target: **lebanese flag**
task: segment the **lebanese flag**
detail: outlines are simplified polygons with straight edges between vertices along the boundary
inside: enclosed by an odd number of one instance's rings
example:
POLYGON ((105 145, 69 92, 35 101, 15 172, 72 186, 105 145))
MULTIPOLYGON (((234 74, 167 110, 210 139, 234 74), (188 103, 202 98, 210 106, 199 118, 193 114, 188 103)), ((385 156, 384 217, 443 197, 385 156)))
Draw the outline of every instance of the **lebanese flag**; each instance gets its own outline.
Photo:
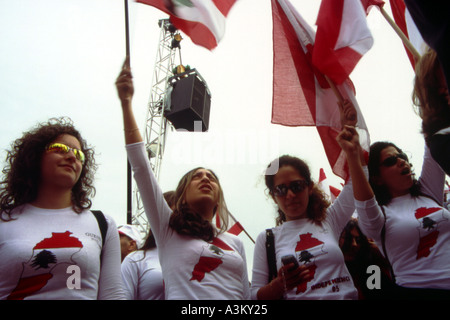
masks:
POLYGON ((366 13, 367 16, 374 5, 375 6, 376 6, 380 8, 380 9, 384 6, 385 2, 381 0, 361 0, 361 2, 366 13))
POLYGON ((360 0, 322 0, 317 19, 317 30, 312 58, 312 63, 320 71, 331 79, 336 84, 341 84, 347 79, 361 58, 373 45, 373 37, 367 25, 366 12, 360 0))
MULTIPOLYGON (((274 52, 273 71, 273 92, 272 123, 287 126, 315 126, 323 143, 324 149, 331 167, 334 174, 346 180, 349 175, 346 166, 346 156, 335 139, 341 130, 340 114, 337 97, 323 76, 311 63, 315 34, 313 30, 287 0, 272 0, 273 26, 273 48, 274 52)), ((341 84, 336 85, 344 99, 350 100, 357 110, 358 122, 357 123, 361 146, 367 151, 370 145, 368 131, 354 95, 354 90, 352 82, 348 79, 341 84)))
MULTIPOLYGON (((235 235, 239 235, 244 230, 243 226, 230 215, 229 220, 229 225, 231 225, 232 226, 228 228, 227 232, 235 235)), ((216 227, 220 229, 222 224, 221 225, 221 221, 219 215, 216 215, 216 227)))
POLYGON ((325 193, 332 203, 333 202, 334 202, 340 193, 339 189, 333 186, 329 185, 326 175, 323 168, 320 169, 318 186, 325 193))
POLYGON ((170 16, 171 23, 178 29, 182 31, 191 38, 192 42, 211 50, 215 48, 223 37, 225 32, 225 20, 231 8, 237 0, 187 0, 183 1, 167 0, 136 0, 137 2, 153 6, 166 13, 170 16))
POLYGON ((303 293, 307 290, 307 284, 314 279, 317 266, 315 263, 316 258, 321 255, 327 254, 327 252, 323 251, 324 242, 321 241, 313 237, 311 233, 308 233, 299 235, 299 240, 296 245, 295 250, 296 256, 299 262, 301 263, 309 269, 311 279, 305 282, 300 283, 297 287, 296 294, 303 293))
POLYGON ((439 231, 438 224, 444 220, 447 220, 444 218, 443 209, 440 207, 422 207, 417 209, 415 213, 415 217, 419 222, 419 243, 417 248, 417 252, 416 259, 428 257, 432 249, 437 242, 439 235, 439 231))
POLYGON ((65 264, 70 265, 76 263, 71 260, 61 261, 61 256, 67 256, 67 251, 73 248, 73 253, 78 252, 83 246, 82 242, 77 238, 71 236, 72 232, 67 231, 63 233, 56 233, 52 232, 52 236, 44 239, 38 243, 33 248, 33 253, 31 259, 27 262, 23 264, 23 268, 21 276, 16 287, 7 298, 7 300, 22 300, 38 292, 47 285, 48 281, 53 278, 52 269, 59 264, 65 264), (59 254, 60 249, 65 253, 59 254))
POLYGON ((333 186, 330 186, 330 191, 331 199, 332 203, 339 195, 341 191, 341 190, 333 186))
POLYGON ((223 263, 222 259, 214 257, 201 256, 198 263, 196 264, 192 273, 192 278, 191 276, 190 281, 196 280, 200 283, 204 278, 206 274, 211 272, 217 268, 223 263))
POLYGON ((318 186, 327 196, 331 201, 331 199, 330 190, 326 175, 323 168, 320 168, 319 177, 318 186))
MULTIPOLYGON (((409 40, 418 53, 421 55, 423 54, 426 48, 426 44, 422 37, 409 12, 405 5, 404 0, 390 0, 390 5, 394 20, 397 25, 409 40)), ((405 45, 405 49, 413 69, 415 69, 415 61, 414 56, 409 49, 405 45)))
POLYGON ((219 248, 218 252, 212 256, 201 256, 198 262, 194 267, 190 281, 196 280, 200 282, 205 278, 206 273, 210 273, 219 267, 223 262, 220 256, 225 253, 220 251, 220 249, 227 251, 235 251, 226 243, 218 238, 214 238, 209 245, 219 248))

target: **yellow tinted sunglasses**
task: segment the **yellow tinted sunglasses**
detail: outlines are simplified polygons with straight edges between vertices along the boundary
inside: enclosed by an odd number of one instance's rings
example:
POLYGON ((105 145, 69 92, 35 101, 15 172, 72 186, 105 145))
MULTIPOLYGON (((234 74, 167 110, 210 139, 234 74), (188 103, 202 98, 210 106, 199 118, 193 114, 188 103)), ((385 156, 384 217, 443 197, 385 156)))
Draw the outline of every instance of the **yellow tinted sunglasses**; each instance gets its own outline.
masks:
POLYGON ((46 151, 51 152, 55 152, 65 154, 71 151, 73 152, 76 158, 77 159, 82 163, 86 162, 85 161, 85 155, 81 150, 76 148, 72 148, 64 144, 60 143, 53 143, 49 145, 48 145, 46 149, 46 151))

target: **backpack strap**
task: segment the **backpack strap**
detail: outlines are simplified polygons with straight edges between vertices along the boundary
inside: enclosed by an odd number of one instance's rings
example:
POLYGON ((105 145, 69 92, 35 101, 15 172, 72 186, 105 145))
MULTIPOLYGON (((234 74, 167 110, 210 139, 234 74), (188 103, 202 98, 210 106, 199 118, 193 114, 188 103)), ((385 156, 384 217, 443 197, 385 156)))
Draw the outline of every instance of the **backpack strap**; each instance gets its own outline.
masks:
POLYGON ((105 242, 108 225, 105 217, 101 210, 92 210, 91 211, 97 220, 101 234, 102 238, 102 247, 103 247, 105 242))
POLYGON ((276 261, 275 246, 274 241, 274 237, 272 229, 268 228, 270 229, 266 229, 266 250, 267 258, 269 269, 269 275, 268 282, 270 282, 277 276, 276 261))
POLYGON ((392 280, 395 284, 395 275, 391 264, 388 257, 386 248, 385 243, 386 224, 386 215, 383 206, 380 206, 381 209, 384 216, 384 223, 383 227, 381 231, 381 237, 382 247, 384 254, 389 266, 392 279, 392 280))

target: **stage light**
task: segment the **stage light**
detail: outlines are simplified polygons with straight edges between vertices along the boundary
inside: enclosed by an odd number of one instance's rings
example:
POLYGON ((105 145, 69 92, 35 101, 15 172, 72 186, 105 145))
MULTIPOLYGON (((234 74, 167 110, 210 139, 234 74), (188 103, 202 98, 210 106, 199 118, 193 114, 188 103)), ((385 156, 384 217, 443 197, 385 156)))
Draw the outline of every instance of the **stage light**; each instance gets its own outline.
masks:
POLYGON ((172 49, 175 48, 180 48, 180 43, 182 39, 181 35, 178 33, 176 34, 175 34, 172 40, 171 46, 172 44, 172 49))

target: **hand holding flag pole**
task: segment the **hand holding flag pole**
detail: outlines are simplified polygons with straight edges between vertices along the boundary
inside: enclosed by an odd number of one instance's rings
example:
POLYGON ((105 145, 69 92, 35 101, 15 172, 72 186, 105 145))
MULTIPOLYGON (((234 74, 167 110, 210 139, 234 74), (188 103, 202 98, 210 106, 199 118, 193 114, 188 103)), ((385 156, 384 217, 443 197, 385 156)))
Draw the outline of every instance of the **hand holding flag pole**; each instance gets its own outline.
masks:
POLYGON ((129 60, 130 54, 130 50, 129 31, 129 23, 128 4, 128 0, 124 0, 125 21, 125 25, 126 49, 126 55, 128 58, 129 60))
POLYGON ((412 54, 413 55, 416 62, 420 59, 421 55, 420 54, 412 44, 408 38, 389 15, 387 13, 382 7, 379 7, 380 11, 383 16, 391 26, 401 39, 403 43, 412 54))
POLYGON ((350 126, 355 127, 357 126, 357 112, 355 107, 351 101, 347 99, 346 99, 341 103, 339 103, 339 104, 341 119, 342 129, 346 126, 350 126))
MULTIPOLYGON (((389 24, 394 30, 401 39, 405 47, 409 50, 412 55, 415 62, 417 62, 421 56, 420 54, 411 42, 406 34, 402 30, 398 25, 389 15, 384 9, 384 1, 380 0, 373 0, 375 1, 367 0, 361 0, 362 3, 367 15, 369 12, 371 7, 374 6, 378 7, 382 15, 389 24)), ((392 11, 394 14, 395 21, 397 18, 395 12, 402 13, 404 19, 404 12, 405 6, 404 1, 394 1, 390 1, 392 11)))
POLYGON ((348 125, 356 127, 357 125, 357 112, 353 104, 349 100, 344 98, 339 90, 332 80, 326 75, 323 75, 330 86, 332 90, 336 96, 338 100, 337 104, 338 104, 340 112, 342 128, 343 126, 348 125))
POLYGON ((344 102, 343 96, 342 95, 334 83, 327 75, 323 74, 323 75, 330 86, 332 90, 336 96, 339 104, 343 104, 344 102))
MULTIPOLYGON (((132 172, 130 164, 127 159, 127 224, 132 224, 132 172)), ((129 30, 128 7, 128 0, 124 0, 125 22, 125 33, 126 39, 125 37, 126 47, 126 62, 130 67, 130 59, 129 30)))

